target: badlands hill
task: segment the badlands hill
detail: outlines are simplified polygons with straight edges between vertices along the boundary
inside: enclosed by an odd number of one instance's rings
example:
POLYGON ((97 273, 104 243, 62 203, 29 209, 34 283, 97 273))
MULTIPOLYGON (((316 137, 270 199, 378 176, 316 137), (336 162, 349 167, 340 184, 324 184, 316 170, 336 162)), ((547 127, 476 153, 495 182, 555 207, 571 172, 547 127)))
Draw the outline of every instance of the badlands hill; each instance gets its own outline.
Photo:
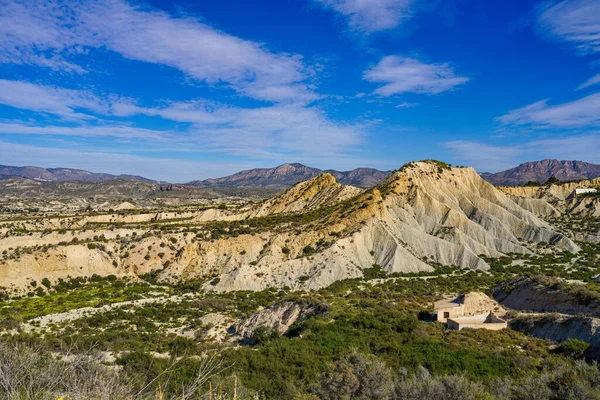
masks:
POLYGON ((150 275, 160 280, 204 281, 204 288, 218 291, 241 290, 261 290, 268 287, 315 288, 325 287, 337 280, 362 276, 364 270, 376 264, 388 272, 408 272, 431 271, 438 265, 485 270, 490 267, 483 257, 498 257, 508 253, 531 253, 536 243, 543 242, 558 250, 579 251, 578 246, 541 219, 486 182, 471 168, 453 168, 439 161, 408 163, 374 188, 364 190, 339 184, 331 174, 324 174, 295 186, 279 196, 261 203, 226 209, 204 208, 193 211, 99 213, 41 219, 8 220, 0 225, 4 237, 0 242, 0 251, 5 251, 0 266, 0 279, 6 286, 23 287, 33 280, 52 279, 83 275, 150 275))
POLYGON ((559 217, 562 213, 567 213, 573 216, 588 217, 600 217, 600 196, 595 194, 582 195, 576 196, 574 191, 578 188, 591 188, 600 190, 600 178, 593 178, 595 179, 584 180, 576 182, 567 182, 555 184, 538 186, 514 187, 499 187, 498 189, 509 195, 516 202, 538 215, 546 217, 559 217))
POLYGON ((101 182, 119 178, 136 180, 148 182, 156 182, 140 176, 130 175, 115 175, 104 173, 96 173, 80 169, 66 168, 44 168, 32 166, 19 167, 0 165, 0 177, 6 178, 13 177, 19 177, 33 180, 46 182, 69 181, 101 182))
POLYGON ((531 181, 542 183, 546 182, 549 178, 554 177, 562 181, 569 181, 595 178, 600 176, 600 165, 571 160, 563 160, 546 159, 538 161, 527 162, 508 170, 492 174, 482 174, 482 177, 489 182, 497 186, 514 186, 523 185, 531 181))
POLYGON ((229 188, 234 187, 238 188, 249 187, 267 187, 279 189, 285 189, 301 181, 311 179, 325 172, 332 174, 340 183, 350 185, 361 187, 371 187, 379 183, 389 175, 391 171, 381 171, 371 168, 359 168, 349 171, 322 170, 310 167, 297 163, 283 164, 277 167, 271 168, 258 168, 239 172, 229 176, 219 178, 188 182, 187 185, 211 188, 229 188))

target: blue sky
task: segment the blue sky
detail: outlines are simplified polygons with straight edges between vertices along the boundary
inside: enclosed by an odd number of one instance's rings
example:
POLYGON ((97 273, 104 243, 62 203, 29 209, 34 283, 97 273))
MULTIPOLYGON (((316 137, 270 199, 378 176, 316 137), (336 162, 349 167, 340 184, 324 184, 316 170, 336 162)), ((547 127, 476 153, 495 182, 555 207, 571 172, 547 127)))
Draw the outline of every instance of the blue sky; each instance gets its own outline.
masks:
POLYGON ((112 173, 130 173, 175 182, 220 176, 251 167, 270 167, 286 162, 300 162, 314 167, 346 170, 366 166, 392 170, 411 160, 434 158, 460 165, 472 165, 479 171, 500 171, 524 161, 546 158, 575 159, 600 163, 600 1, 594 0, 536 1, 518 0, 293 0, 148 1, 104 0, 90 1, 0 0, 0 163, 10 165, 65 166, 112 173))

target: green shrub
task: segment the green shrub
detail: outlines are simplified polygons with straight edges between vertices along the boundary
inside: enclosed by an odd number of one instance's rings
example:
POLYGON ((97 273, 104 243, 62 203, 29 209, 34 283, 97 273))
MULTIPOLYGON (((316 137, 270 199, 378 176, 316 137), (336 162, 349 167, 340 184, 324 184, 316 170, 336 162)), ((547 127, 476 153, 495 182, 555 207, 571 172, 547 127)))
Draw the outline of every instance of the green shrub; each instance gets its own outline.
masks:
POLYGON ((302 249, 304 255, 310 255, 314 253, 315 251, 315 250, 312 246, 308 245, 304 247, 303 250, 302 249))
POLYGON ((579 359, 583 357, 586 351, 590 345, 583 341, 574 338, 570 338, 565 341, 561 343, 556 347, 555 352, 569 357, 579 359))

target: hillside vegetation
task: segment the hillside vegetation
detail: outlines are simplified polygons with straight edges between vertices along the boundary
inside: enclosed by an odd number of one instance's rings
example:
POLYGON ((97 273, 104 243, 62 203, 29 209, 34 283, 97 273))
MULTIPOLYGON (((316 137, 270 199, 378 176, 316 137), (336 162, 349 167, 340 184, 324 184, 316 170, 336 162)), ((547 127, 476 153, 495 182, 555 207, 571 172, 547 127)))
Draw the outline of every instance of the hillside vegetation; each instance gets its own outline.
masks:
MULTIPOLYGON (((597 220, 539 198, 519 197, 486 183, 470 168, 456 168, 436 160, 408 163, 371 190, 342 185, 330 174, 322 174, 263 201, 196 198, 194 203, 158 205, 151 197, 144 208, 134 201, 117 209, 74 207, 67 211, 28 210, 26 200, 18 213, 7 211, 0 215, 0 281, 4 286, 0 300, 0 398, 15 399, 288 399, 600 399, 600 324, 598 320, 600 257, 597 220), (433 302, 473 291, 493 297, 506 309, 510 329, 452 331, 432 318, 433 302), (540 200, 559 213, 548 214, 526 202, 540 200)), ((1 205, 14 208, 12 200, 1 205)))

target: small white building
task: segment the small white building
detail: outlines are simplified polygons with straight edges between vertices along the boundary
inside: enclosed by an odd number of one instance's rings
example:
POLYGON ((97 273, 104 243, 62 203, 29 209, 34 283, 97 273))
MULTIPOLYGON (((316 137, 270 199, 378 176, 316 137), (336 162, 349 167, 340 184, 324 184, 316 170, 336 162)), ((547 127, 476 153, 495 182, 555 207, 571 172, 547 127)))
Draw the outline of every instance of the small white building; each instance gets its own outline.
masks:
POLYGON ((583 194, 587 194, 596 193, 598 192, 596 188, 576 188, 574 192, 575 196, 583 194))
POLYGON ((499 304, 482 293, 471 292, 456 298, 438 301, 434 303, 434 307, 438 322, 443 322, 447 323, 449 328, 459 330, 465 328, 497 330, 507 328, 507 322, 496 316, 496 312, 504 315, 505 311, 499 304))

